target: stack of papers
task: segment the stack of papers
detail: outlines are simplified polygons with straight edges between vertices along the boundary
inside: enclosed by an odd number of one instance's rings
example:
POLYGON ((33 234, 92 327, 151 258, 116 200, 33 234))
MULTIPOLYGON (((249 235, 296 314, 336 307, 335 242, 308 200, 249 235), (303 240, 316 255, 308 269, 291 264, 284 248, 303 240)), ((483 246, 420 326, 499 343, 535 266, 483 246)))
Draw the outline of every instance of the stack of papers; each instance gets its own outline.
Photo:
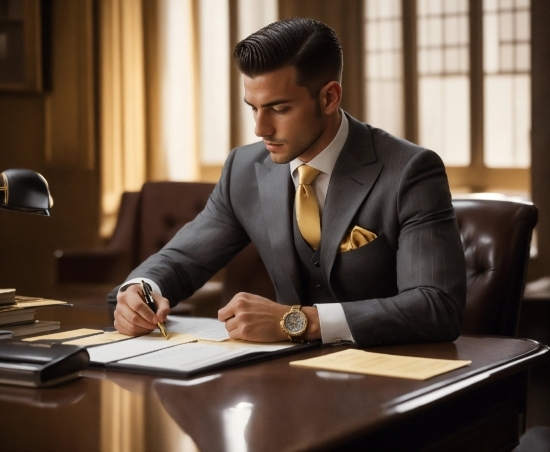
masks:
POLYGON ((265 344, 230 340, 224 324, 216 319, 206 318, 169 316, 165 325, 169 334, 167 341, 157 329, 148 335, 136 337, 126 336, 116 332, 104 332, 90 329, 90 335, 81 329, 57 334, 35 337, 27 339, 34 341, 57 341, 66 344, 86 346, 90 357, 90 363, 117 369, 187 376, 197 372, 267 356, 277 356, 317 345, 317 344, 299 344, 287 343, 265 344))
POLYGON ((56 330, 60 328, 60 323, 53 321, 40 321, 35 319, 36 308, 55 305, 66 305, 66 302, 33 297, 15 296, 15 289, 0 289, 0 299, 4 291, 13 291, 13 302, 10 304, 4 304, 0 302, 0 324, 4 331, 0 332, 0 339, 39 333, 56 330))

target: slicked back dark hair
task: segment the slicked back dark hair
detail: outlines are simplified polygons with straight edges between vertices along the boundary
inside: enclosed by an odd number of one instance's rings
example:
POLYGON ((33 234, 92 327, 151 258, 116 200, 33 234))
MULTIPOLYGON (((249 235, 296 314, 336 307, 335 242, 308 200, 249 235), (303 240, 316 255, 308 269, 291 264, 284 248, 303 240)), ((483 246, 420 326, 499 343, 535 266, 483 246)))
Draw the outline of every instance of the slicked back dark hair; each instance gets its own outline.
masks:
POLYGON ((312 97, 317 97, 322 87, 330 81, 341 82, 343 59, 341 44, 334 30, 322 22, 307 18, 297 18, 286 19, 272 23, 249 36, 237 44, 234 53, 234 59, 240 72, 251 78, 277 70, 287 66, 295 66, 297 73, 297 84, 308 88, 312 97))

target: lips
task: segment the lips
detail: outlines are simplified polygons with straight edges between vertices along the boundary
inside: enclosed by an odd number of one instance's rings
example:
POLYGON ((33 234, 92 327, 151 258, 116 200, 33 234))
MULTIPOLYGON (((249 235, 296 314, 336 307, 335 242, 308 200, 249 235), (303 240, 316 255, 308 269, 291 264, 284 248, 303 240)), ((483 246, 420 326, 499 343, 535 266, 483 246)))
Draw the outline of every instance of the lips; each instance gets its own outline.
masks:
POLYGON ((268 151, 272 152, 278 150, 284 144, 282 143, 277 143, 264 141, 264 143, 268 151))

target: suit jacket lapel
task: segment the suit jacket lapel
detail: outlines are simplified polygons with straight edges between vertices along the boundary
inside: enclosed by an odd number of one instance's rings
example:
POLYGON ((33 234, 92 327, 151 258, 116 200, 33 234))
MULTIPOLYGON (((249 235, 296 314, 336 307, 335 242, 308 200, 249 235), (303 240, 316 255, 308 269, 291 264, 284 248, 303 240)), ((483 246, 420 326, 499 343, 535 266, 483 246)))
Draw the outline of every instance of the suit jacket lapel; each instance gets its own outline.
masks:
POLYGON ((321 258, 322 266, 325 270, 326 282, 330 281, 330 275, 341 241, 349 228, 354 227, 351 223, 359 208, 372 188, 382 168, 383 164, 379 162, 374 149, 370 132, 367 126, 347 115, 350 125, 348 137, 335 165, 330 181, 322 217, 321 258))
POLYGON ((293 239, 292 210, 294 195, 294 188, 290 176, 289 166, 285 164, 274 164, 268 156, 263 163, 256 163, 255 167, 261 205, 265 220, 265 225, 273 253, 273 261, 275 265, 270 269, 274 272, 277 283, 277 291, 283 297, 279 301, 287 305, 301 304, 302 289, 293 239))

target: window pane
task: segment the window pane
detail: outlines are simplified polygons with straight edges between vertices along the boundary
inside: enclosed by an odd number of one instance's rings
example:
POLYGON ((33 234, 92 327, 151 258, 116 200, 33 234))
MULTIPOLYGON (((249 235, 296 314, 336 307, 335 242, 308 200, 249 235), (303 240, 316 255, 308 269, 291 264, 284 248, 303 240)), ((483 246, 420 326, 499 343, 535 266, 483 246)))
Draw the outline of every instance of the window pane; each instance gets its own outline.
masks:
POLYGON ((229 47, 229 6, 227 1, 211 0, 201 0, 200 5, 200 37, 201 49, 200 56, 201 130, 200 139, 201 161, 206 164, 222 164, 227 157, 227 153, 230 148, 230 107, 229 103, 230 83, 229 77, 230 69, 229 53, 225 50, 229 47), (212 8, 216 8, 216 15, 211 14, 212 8), (217 30, 213 34, 212 30, 217 30), (213 129, 217 133, 212 133, 213 129))
POLYGON ((509 41, 513 40, 514 36, 513 32, 514 28, 513 14, 510 12, 500 14, 500 18, 499 23, 500 29, 499 31, 500 35, 500 39, 505 41, 509 41))
POLYGON ((521 44, 516 46, 516 71, 523 72, 530 71, 530 44, 521 44))
POLYGON ((379 35, 380 50, 391 50, 393 46, 392 45, 393 37, 392 22, 386 21, 382 21, 379 25, 380 30, 378 31, 379 35))
POLYGON ((436 50, 428 50, 429 72, 431 74, 437 74, 441 73, 443 69, 442 60, 442 51, 436 49, 436 50))
POLYGON ((419 136, 420 144, 430 148, 439 153, 447 165, 458 166, 467 166, 470 161, 470 134, 469 79, 468 69, 469 65, 469 36, 467 3, 460 0, 430 2, 423 12, 417 12, 417 28, 420 33, 426 33, 420 27, 427 28, 428 43, 418 41, 419 62, 419 136))
POLYGON ((365 21, 367 41, 365 48, 366 55, 365 62, 366 85, 365 96, 366 121, 391 133, 402 136, 404 132, 402 59, 401 0, 365 0, 365 21))
POLYGON ((459 73, 461 65, 460 64, 460 58, 459 49, 455 48, 450 48, 445 50, 445 72, 450 73, 459 73))
POLYGON ((425 47, 430 44, 429 43, 429 32, 426 19, 422 19, 418 21, 417 34, 418 44, 421 48, 425 47))
POLYGON ((441 45, 442 41, 442 22, 440 18, 431 18, 427 20, 428 34, 428 45, 434 46, 441 45))
POLYGON ((444 3, 444 8, 446 13, 448 13, 452 14, 460 12, 460 4, 459 0, 446 0, 444 3))
POLYGON ((368 86, 367 101, 368 102, 367 109, 369 113, 369 122, 376 126, 393 133, 403 130, 402 97, 403 97, 402 84, 398 81, 381 81, 379 82, 370 82, 368 86))
POLYGON ((484 1, 484 74, 484 158, 486 166, 495 167, 529 167, 530 161, 531 95, 530 90, 530 45, 529 2, 516 0, 505 2, 501 0, 495 9, 488 12, 488 1, 484 1), (494 25, 498 20, 498 28, 494 25))
POLYGON ((456 17, 450 17, 445 20, 444 29, 444 43, 450 45, 459 43, 459 19, 456 17))
POLYGON ((499 71, 499 44, 498 21, 498 16, 495 14, 484 14, 484 45, 483 54, 485 73, 493 73, 499 71))
POLYGON ((433 150, 440 154, 446 165, 455 166, 467 166, 470 161, 469 95, 468 77, 464 76, 454 77, 423 77, 420 81, 419 89, 420 105, 420 144, 433 150))
MULTIPOLYGON (((379 40, 380 34, 379 28, 379 24, 375 22, 370 22, 366 28, 367 42, 366 41, 368 51, 376 50, 380 48, 380 44, 379 40)), ((369 4, 371 3, 373 2, 369 2, 369 4)))
POLYGON ((442 4, 441 0, 428 0, 427 10, 428 14, 433 15, 437 15, 442 13, 442 4))
POLYGON ((372 53, 367 56, 367 79, 377 79, 381 76, 380 73, 380 55, 376 53, 372 53))
POLYGON ((485 87, 485 162, 488 167, 528 167, 530 163, 530 145, 529 141, 530 117, 530 85, 529 76, 500 75, 486 76, 485 87))
POLYGON ((515 38, 518 40, 530 40, 530 18, 529 11, 521 11, 516 13, 515 22, 515 38))
POLYGON ((501 45, 500 50, 500 69, 503 71, 512 71, 514 68, 514 49, 513 45, 501 45))
MULTIPOLYGON (((263 0, 260 2, 256 0, 237 0, 237 40, 243 39, 263 27, 277 20, 278 16, 277 0, 263 0)), ((239 112, 239 120, 238 141, 234 144, 242 145, 258 141, 258 137, 255 134, 255 122, 250 107, 243 102, 241 102, 239 112)), ((239 83, 239 90, 238 99, 244 99, 244 88, 242 83, 239 83)), ((210 14, 217 9, 210 9, 210 14)))

